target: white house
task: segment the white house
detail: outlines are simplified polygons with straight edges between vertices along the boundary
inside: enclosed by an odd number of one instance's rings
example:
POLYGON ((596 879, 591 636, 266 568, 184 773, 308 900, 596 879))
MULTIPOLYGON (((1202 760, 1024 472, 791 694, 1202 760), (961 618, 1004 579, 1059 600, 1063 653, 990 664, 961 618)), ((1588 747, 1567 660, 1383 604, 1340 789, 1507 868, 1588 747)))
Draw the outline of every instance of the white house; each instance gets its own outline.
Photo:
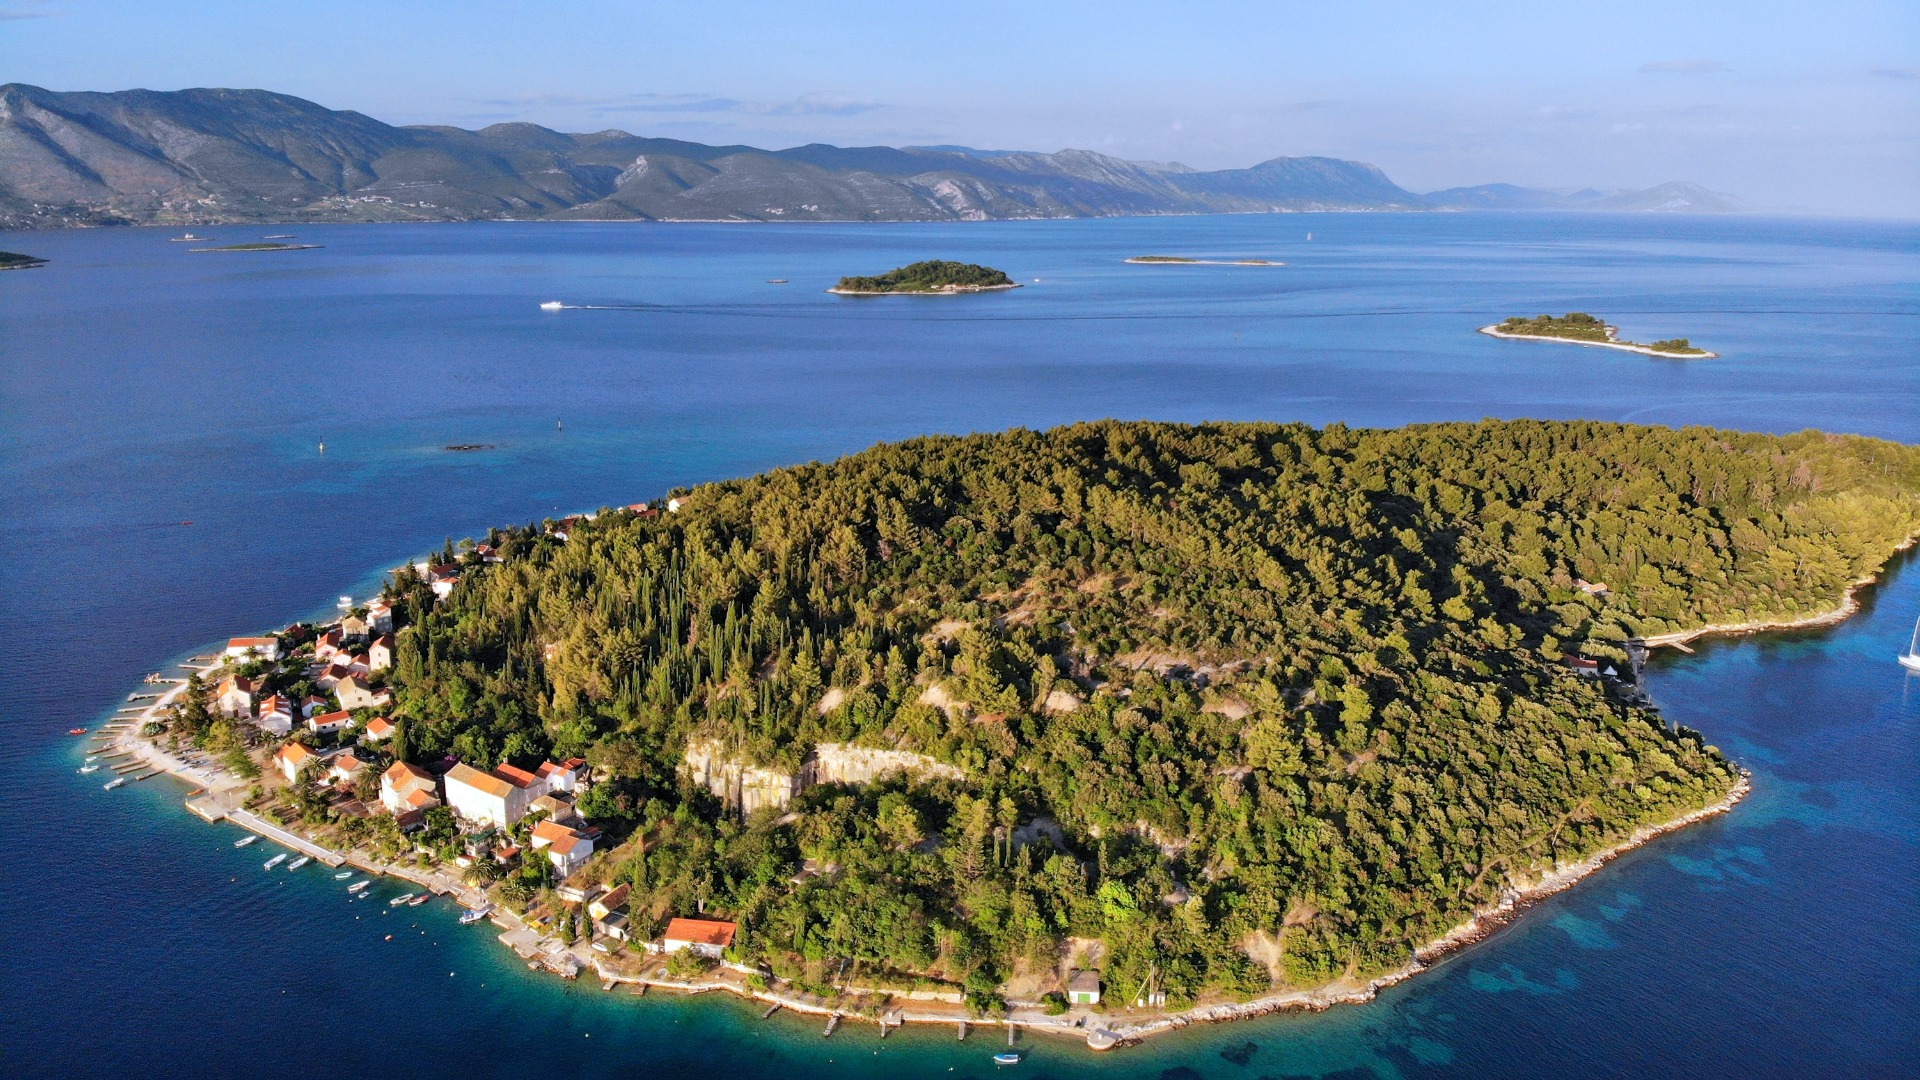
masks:
POLYGON ((253 715, 256 684, 253 680, 237 675, 229 675, 217 685, 215 693, 215 705, 218 712, 230 718, 247 718, 253 715))
POLYGON ((335 654, 331 661, 314 679, 315 685, 326 691, 332 691, 344 680, 352 676, 347 654, 342 652, 335 654))
POLYGON ((297 743, 286 743, 274 754, 274 761, 290 783, 294 783, 301 768, 317 758, 316 754, 304 745, 297 743))
POLYGON ((335 784, 352 782, 364 767, 364 763, 350 753, 341 753, 329 760, 328 781, 335 784))
POLYGON ((536 769, 536 773, 545 784, 546 791, 571 793, 579 789, 584 782, 588 768, 586 760, 582 758, 573 758, 559 764, 544 762, 536 769))
POLYGON ((372 633, 382 635, 391 634, 394 629, 392 606, 383 600, 376 599, 368 603, 367 623, 372 633))
POLYGON ((343 709, 384 708, 391 702, 391 694, 385 687, 377 690, 370 687, 363 677, 356 675, 340 681, 332 688, 343 709))
POLYGON ((1069 1003, 1075 1005, 1095 1005, 1101 1001, 1101 980, 1098 971, 1080 970, 1074 973, 1068 982, 1067 995, 1069 1003))
POLYGON ((341 710, 333 712, 311 715, 307 720, 308 729, 317 734, 327 734, 336 733, 347 727, 353 721, 349 711, 341 710))
POLYGON ((230 639, 224 653, 225 657, 244 662, 255 658, 271 662, 279 660, 280 654, 278 639, 270 636, 258 636, 256 637, 238 637, 230 639))
POLYGON ((342 641, 342 636, 339 630, 335 628, 329 630, 316 639, 315 650, 315 660, 324 663, 328 662, 341 651, 342 641))
POLYGON ((534 851, 545 851, 555 869, 556 877, 564 879, 586 862, 593 852, 593 842, 590 837, 570 828, 545 819, 535 824, 531 834, 531 846, 534 851))
POLYGON ((367 620, 359 616, 349 614, 341 620, 339 627, 343 642, 360 640, 366 638, 369 633, 369 624, 367 620))
POLYGON ((685 949, 692 949, 696 954, 712 958, 719 958, 726 948, 730 946, 736 931, 736 923, 726 921, 681 918, 673 918, 661 939, 661 951, 670 954, 685 949))
POLYGON ((669 513, 677 513, 684 507, 690 505, 690 497, 686 496, 672 497, 667 501, 666 506, 669 513))
POLYGON ((383 741, 391 737, 395 729, 394 723, 388 718, 383 716, 374 718, 367 723, 361 742, 372 743, 383 741))
POLYGON ((391 635, 383 634, 370 644, 365 655, 366 666, 369 671, 378 671, 390 669, 394 662, 394 640, 391 635))
POLYGON ((393 814, 398 815, 415 810, 424 810, 439 803, 436 783, 432 775, 425 770, 405 762, 396 762, 383 772, 381 780, 381 803, 393 814))
POLYGON ((303 718, 312 717, 315 713, 329 711, 331 706, 325 697, 318 695, 310 695, 301 703, 301 714, 303 718))
POLYGON ((262 730, 277 737, 284 737, 291 733, 293 717, 291 705, 283 695, 273 694, 261 700, 255 722, 262 730))
POLYGON ((446 804, 467 821, 488 823, 502 827, 510 826, 525 815, 528 804, 545 791, 530 791, 535 784, 521 781, 521 776, 532 782, 532 776, 509 765, 492 771, 483 771, 461 762, 445 775, 446 804), (517 775, 509 779, 508 770, 517 775))

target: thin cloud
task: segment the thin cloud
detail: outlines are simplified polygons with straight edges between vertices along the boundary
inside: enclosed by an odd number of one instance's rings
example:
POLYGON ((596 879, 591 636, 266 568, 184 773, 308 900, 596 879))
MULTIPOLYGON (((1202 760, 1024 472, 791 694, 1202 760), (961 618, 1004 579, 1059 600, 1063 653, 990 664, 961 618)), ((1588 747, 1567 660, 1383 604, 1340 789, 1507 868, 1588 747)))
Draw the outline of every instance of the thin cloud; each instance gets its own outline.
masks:
POLYGON ((1920 68, 1909 68, 1881 68, 1872 70, 1871 74, 1881 77, 1909 81, 1920 81, 1920 68))
POLYGON ((590 104, 595 112, 721 114, 725 113, 760 116, 850 116, 885 108, 882 103, 850 98, 835 94, 811 93, 786 101, 744 101, 723 96, 691 94, 657 95, 634 95, 629 98, 590 104))
POLYGON ((1707 74, 1723 72, 1727 70, 1719 61, 1706 58, 1690 58, 1653 61, 1641 64, 1638 70, 1643 73, 1696 74, 1707 74))

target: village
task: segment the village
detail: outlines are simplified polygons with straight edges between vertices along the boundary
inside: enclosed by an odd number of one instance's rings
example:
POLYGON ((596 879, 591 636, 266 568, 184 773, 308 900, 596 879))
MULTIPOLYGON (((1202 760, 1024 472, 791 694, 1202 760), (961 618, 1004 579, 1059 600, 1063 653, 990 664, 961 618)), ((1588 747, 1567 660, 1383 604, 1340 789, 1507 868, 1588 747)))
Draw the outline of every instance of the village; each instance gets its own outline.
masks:
MULTIPOLYGON (((220 652, 184 665, 193 675, 163 694, 131 696, 151 703, 123 710, 93 753, 102 761, 123 756, 136 779, 168 772, 196 786, 187 808, 209 822, 229 822, 290 849, 301 858, 336 869, 342 881, 358 872, 403 881, 419 889, 391 901, 419 903, 444 895, 465 908, 461 923, 489 921, 528 967, 572 979, 591 972, 607 990, 643 995, 652 987, 694 994, 720 990, 767 1003, 763 1019, 783 1009, 826 1018, 822 1034, 830 1037, 846 1018, 875 1023, 881 1037, 907 1023, 952 1024, 961 1039, 984 1026, 1004 1027, 1009 1048, 1020 1030, 1067 1035, 1100 1050, 1132 1041, 1090 1011, 1103 997, 1098 971, 1074 970, 1066 983, 1067 1014, 1040 1002, 1012 1002, 1006 1016, 989 1021, 968 1009, 960 992, 862 987, 844 969, 829 987, 796 988, 764 969, 730 960, 738 926, 698 911, 656 918, 629 910, 629 884, 608 884, 610 842, 580 809, 581 796, 593 786, 593 770, 583 758, 539 762, 528 769, 503 761, 486 768, 448 755, 426 762, 408 761, 387 680, 395 664, 396 611, 383 596, 354 606, 343 596, 341 616, 329 622, 294 624, 276 633, 231 638, 220 652), (186 712, 198 708, 246 733, 246 767, 184 746, 173 729, 186 712)), ((421 561, 394 572, 420 574, 437 600, 449 596, 465 568, 461 562, 421 561)), ((480 543, 464 554, 467 565, 501 561, 495 549, 480 543)), ((586 514, 553 525, 557 540, 586 514)), ((641 515, 659 511, 638 503, 624 509, 641 515)))

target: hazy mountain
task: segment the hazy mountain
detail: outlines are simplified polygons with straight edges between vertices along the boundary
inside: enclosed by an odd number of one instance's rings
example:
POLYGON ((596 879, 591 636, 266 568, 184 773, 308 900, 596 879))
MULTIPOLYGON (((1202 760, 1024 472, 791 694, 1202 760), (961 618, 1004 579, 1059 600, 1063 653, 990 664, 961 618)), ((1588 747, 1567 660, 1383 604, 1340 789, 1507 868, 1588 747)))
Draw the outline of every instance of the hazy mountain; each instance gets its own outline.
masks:
POLYGON ((1520 187, 1508 184, 1493 184, 1456 188, 1429 193, 1423 199, 1434 209, 1465 210, 1580 210, 1630 212, 1737 213, 1747 209, 1738 199, 1685 182, 1674 181, 1643 190, 1604 192, 1591 189, 1564 191, 1520 187))
MULTIPOLYGON (((143 222, 424 220, 522 218, 705 220, 965 220, 1312 210, 1413 210, 1456 205, 1403 190, 1372 165, 1329 158, 1277 158, 1246 169, 1200 171, 1175 163, 1131 162, 1083 150, 1044 153, 949 147, 842 147, 814 144, 776 151, 640 137, 618 130, 572 135, 525 123, 498 124, 475 131, 443 126, 398 127, 286 95, 256 90, 199 89, 171 92, 63 93, 10 83, 0 87, 0 228, 143 222)), ((1719 196, 1677 183, 1641 193, 1592 194, 1595 209, 1718 209, 1719 196)))

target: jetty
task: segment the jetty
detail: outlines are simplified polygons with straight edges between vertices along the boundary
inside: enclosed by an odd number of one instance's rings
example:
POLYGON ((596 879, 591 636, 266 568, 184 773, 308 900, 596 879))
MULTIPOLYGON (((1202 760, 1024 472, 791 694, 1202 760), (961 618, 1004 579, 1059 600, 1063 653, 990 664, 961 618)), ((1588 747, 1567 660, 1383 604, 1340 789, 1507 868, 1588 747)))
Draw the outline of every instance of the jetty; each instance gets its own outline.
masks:
POLYGON ((765 1020, 773 1016, 782 1006, 780 1002, 775 1002, 762 1012, 761 1020, 765 1020))
POLYGON ((830 1038, 837 1029, 841 1019, 841 1014, 835 1013, 830 1016, 823 1031, 823 1038, 830 1038))

